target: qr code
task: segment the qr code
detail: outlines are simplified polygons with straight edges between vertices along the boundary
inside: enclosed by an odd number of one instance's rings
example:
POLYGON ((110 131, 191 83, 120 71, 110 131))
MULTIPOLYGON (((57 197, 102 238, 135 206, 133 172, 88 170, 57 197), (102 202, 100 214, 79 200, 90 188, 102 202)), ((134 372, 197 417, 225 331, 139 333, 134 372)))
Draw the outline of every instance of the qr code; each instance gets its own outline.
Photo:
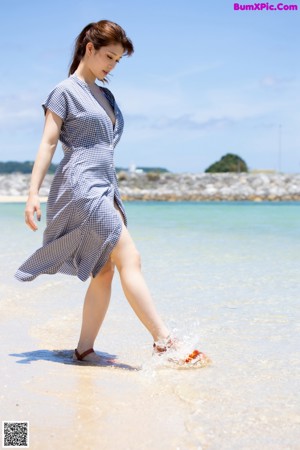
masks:
POLYGON ((13 447, 20 448, 29 448, 29 422, 27 421, 18 422, 14 421, 2 421, 2 448, 9 448, 13 447))

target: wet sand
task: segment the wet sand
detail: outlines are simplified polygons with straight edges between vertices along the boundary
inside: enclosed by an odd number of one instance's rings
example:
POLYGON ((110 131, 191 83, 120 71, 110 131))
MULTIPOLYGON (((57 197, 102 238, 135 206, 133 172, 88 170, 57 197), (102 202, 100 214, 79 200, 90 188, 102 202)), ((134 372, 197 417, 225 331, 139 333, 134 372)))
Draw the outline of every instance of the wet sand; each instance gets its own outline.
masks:
MULTIPOLYGON (((2 420, 29 420, 31 449, 108 449, 175 448, 183 442, 185 431, 184 417, 188 415, 189 407, 173 393, 174 385, 149 368, 144 370, 142 366, 144 360, 151 361, 151 341, 142 332, 143 339, 137 343, 133 335, 131 340, 125 334, 133 334, 132 329, 139 328, 132 316, 128 324, 123 324, 122 318, 117 314, 117 320, 110 321, 107 317, 107 325, 103 325, 103 335, 97 346, 104 357, 103 366, 92 366, 72 362, 72 349, 70 343, 76 343, 80 323, 81 305, 77 302, 76 308, 71 311, 66 304, 62 305, 52 297, 51 291, 66 293, 71 286, 64 286, 64 281, 42 284, 38 288, 34 288, 35 299, 32 298, 32 288, 16 289, 15 298, 1 302, 1 321, 2 335, 6 337, 1 343, 2 362, 2 388, 1 402, 2 420), (114 328, 118 329, 125 325, 120 333, 114 328), (124 346, 124 340, 128 342, 128 346, 124 346)), ((113 306, 110 316, 115 315, 113 306)))
MULTIPOLYGON (((71 299, 64 298, 74 289, 63 279, 41 283, 34 287, 16 288, 10 299, 1 302, 2 354, 1 420, 29 420, 31 448, 35 450, 59 448, 63 450, 84 449, 134 449, 248 449, 298 449, 300 416, 295 395, 297 391, 295 372, 298 366, 297 354, 286 354, 284 341, 279 330, 286 327, 287 319, 284 314, 273 314, 271 318, 250 319, 254 333, 249 336, 249 331, 237 333, 230 325, 230 317, 237 305, 225 304, 222 316, 216 310, 215 315, 198 320, 196 325, 189 322, 194 335, 198 327, 206 352, 214 359, 211 367, 195 370, 177 370, 166 367, 156 367, 151 358, 151 341, 126 305, 127 321, 118 309, 118 301, 125 303, 118 285, 116 296, 95 347, 107 358, 116 359, 114 363, 107 362, 103 367, 72 363, 72 344, 76 344, 80 325, 81 305, 79 293, 84 294, 83 286, 77 282, 77 294, 71 299), (265 343, 254 332, 258 321, 264 324, 265 343), (278 335, 267 331, 275 321, 278 326, 278 335)), ((287 337, 292 338, 294 333, 286 331, 287 337)))

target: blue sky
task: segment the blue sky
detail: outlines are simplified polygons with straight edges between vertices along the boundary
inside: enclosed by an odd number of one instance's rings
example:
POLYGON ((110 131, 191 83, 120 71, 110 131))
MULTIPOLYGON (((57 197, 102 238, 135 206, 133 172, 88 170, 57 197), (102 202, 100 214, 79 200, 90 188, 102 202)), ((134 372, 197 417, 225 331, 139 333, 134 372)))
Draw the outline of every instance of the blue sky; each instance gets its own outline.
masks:
MULTIPOLYGON (((99 1, 93 0, 53 0, 46 2, 39 0, 1 0, 1 56, 0 127, 1 133, 0 160, 34 160, 43 129, 43 113, 40 105, 54 86, 66 77, 75 37, 87 23, 104 19, 114 20, 123 27, 135 45, 135 53, 130 58, 124 58, 115 70, 108 86, 114 94, 125 118, 125 131, 116 151, 116 165, 126 167, 133 163, 138 166, 163 166, 174 172, 201 172, 227 152, 236 153, 245 159, 250 169, 273 169, 285 172, 300 172, 299 73, 300 2, 292 1, 285 3, 298 5, 298 11, 234 11, 234 1, 222 0, 154 0, 147 2, 132 0, 99 1)), ((52 161, 58 162, 63 154, 59 145, 52 161)))

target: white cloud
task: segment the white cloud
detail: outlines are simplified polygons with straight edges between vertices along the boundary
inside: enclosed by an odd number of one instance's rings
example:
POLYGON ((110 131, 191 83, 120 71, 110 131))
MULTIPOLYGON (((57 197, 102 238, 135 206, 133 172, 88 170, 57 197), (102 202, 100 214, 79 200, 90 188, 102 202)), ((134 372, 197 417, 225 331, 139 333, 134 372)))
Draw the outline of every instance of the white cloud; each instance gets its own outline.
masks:
POLYGON ((262 78, 260 82, 262 86, 269 88, 275 87, 276 88, 280 87, 284 87, 291 83, 293 83, 294 79, 291 77, 279 77, 272 75, 267 75, 263 78, 262 78))
POLYGON ((204 93, 196 93, 192 100, 189 95, 184 95, 183 91, 172 92, 172 90, 162 92, 155 89, 136 89, 132 87, 129 89, 125 89, 120 96, 120 103, 126 107, 122 108, 125 115, 126 122, 131 132, 136 132, 137 129, 148 130, 155 134, 161 130, 167 129, 171 129, 175 132, 182 133, 186 131, 194 133, 201 133, 206 132, 210 133, 214 130, 230 127, 235 123, 249 119, 258 118, 273 110, 274 105, 268 101, 258 100, 253 94, 248 92, 230 89, 219 89, 209 90, 204 93), (196 96, 199 98, 197 103, 196 96))
MULTIPOLYGON (((287 116, 296 111, 296 82, 288 86, 284 93, 280 91, 279 95, 269 95, 268 91, 262 92, 256 82, 248 83, 241 81, 240 86, 220 87, 195 90, 195 94, 192 98, 186 85, 176 86, 172 85, 161 87, 156 86, 145 88, 131 86, 121 89, 117 96, 120 102, 129 126, 133 130, 139 128, 146 130, 147 128, 153 132, 164 129, 176 129, 180 132, 187 128, 190 132, 210 132, 216 129, 229 127, 240 122, 251 121, 252 126, 255 121, 274 122, 280 119, 274 116, 283 116, 280 120, 287 121, 287 116)), ((270 78, 267 83, 275 83, 274 79, 270 78)))
POLYGON ((229 118, 223 117, 210 118, 204 121, 200 121, 196 119, 193 115, 189 114, 184 114, 184 115, 173 117, 163 115, 153 118, 142 116, 129 116, 130 123, 136 127, 141 128, 150 128, 154 130, 162 130, 167 129, 180 130, 181 133, 183 129, 184 130, 190 130, 199 131, 208 129, 213 128, 222 128, 232 124, 233 121, 229 118))

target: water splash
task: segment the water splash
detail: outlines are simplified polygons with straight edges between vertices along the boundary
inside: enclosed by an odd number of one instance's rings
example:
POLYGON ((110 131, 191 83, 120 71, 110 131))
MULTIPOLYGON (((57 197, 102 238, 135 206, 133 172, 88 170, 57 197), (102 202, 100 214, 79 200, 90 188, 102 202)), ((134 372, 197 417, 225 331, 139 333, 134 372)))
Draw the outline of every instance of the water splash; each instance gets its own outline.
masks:
POLYGON ((203 353, 200 342, 199 335, 194 333, 190 334, 182 332, 178 329, 173 329, 171 334, 172 340, 176 341, 176 346, 167 350, 166 352, 154 353, 150 359, 144 362, 142 366, 142 370, 149 373, 161 369, 174 369, 178 370, 197 369, 205 367, 211 363, 211 360, 203 353))

